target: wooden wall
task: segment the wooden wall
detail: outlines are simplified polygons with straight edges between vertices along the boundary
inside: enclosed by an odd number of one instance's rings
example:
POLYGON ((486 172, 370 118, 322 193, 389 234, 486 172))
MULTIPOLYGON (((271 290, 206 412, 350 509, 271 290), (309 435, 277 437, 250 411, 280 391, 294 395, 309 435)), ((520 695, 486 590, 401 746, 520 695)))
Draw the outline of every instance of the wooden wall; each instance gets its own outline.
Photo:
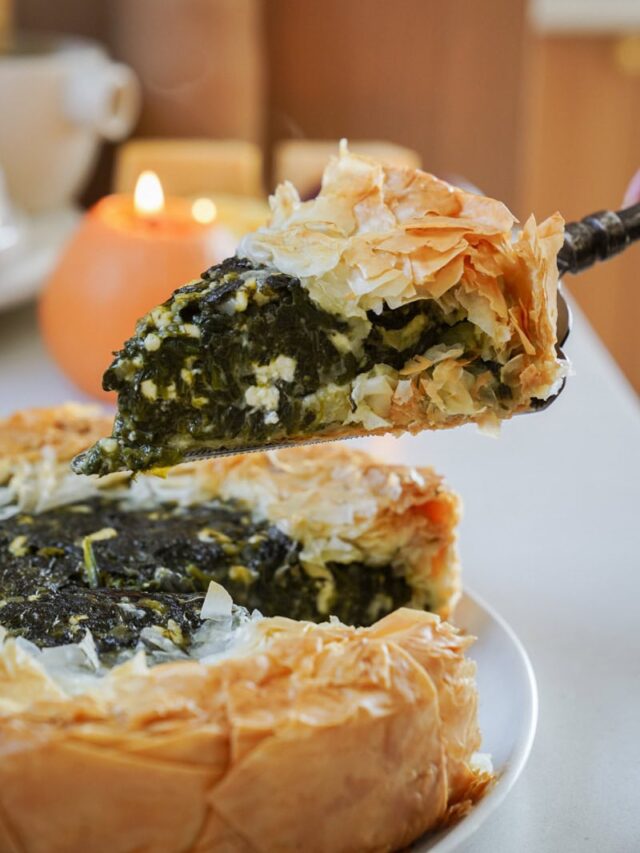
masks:
POLYGON ((292 137, 335 138, 342 136, 387 139, 419 150, 428 169, 437 173, 462 174, 487 191, 515 205, 517 181, 517 152, 521 133, 520 112, 525 31, 525 0, 450 0, 446 4, 438 0, 324 0, 318 3, 295 0, 268 0, 266 14, 269 78, 268 139, 292 137))
MULTIPOLYGON (((612 37, 563 38, 535 39, 530 55, 527 139, 523 164, 523 205, 542 216, 559 209, 567 219, 575 219, 599 209, 621 207, 626 185, 640 165, 640 55, 637 73, 623 67, 619 60, 620 40, 612 37)), ((636 389, 640 392, 640 247, 634 247, 619 257, 582 274, 570 284, 570 289, 636 389)))

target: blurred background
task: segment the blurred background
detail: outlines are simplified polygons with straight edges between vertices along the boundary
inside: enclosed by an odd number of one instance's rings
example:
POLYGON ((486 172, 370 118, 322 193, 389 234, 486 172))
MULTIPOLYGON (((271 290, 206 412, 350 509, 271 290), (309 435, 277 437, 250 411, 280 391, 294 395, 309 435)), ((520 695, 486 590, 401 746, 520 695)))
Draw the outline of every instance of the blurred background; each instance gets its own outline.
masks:
MULTIPOLYGON (((392 0, 55 0, 0 0, 0 166, 4 171, 4 189, 0 185, 0 309, 3 287, 12 293, 4 301, 7 309, 39 291, 79 226, 78 212, 110 193, 131 194, 142 170, 154 170, 166 194, 198 202, 202 228, 214 219, 234 237, 263 220, 265 196, 277 180, 289 176, 307 196, 315 192, 324 163, 340 137, 384 157, 414 164, 452 180, 462 176, 490 195, 504 200, 522 220, 532 211, 540 219, 558 209, 570 220, 596 210, 621 207, 626 186, 640 165, 640 3, 636 0, 392 0), (69 91, 46 93, 43 81, 28 70, 52 56, 80 74, 69 91), (38 268, 25 271, 25 250, 2 250, 3 222, 5 234, 28 230, 40 249, 38 268), (65 102, 65 120, 92 127, 83 143, 62 140, 58 99, 65 102), (89 43, 35 38, 36 34, 60 33, 89 39, 101 46, 89 61, 89 43), (56 109, 43 125, 33 118, 56 109), (52 192, 66 173, 69 181, 52 192)), ((636 336, 640 305, 638 253, 630 252, 580 276, 570 289, 636 390, 640 390, 640 363, 636 336)), ((62 352, 60 342, 74 297, 67 280, 82 278, 82 261, 56 282, 52 308, 45 310, 44 335, 57 360, 86 391, 92 380, 73 375, 77 354, 62 352)), ((167 225, 172 241, 178 226, 167 225)), ((113 258, 125 251, 113 245, 113 258)))

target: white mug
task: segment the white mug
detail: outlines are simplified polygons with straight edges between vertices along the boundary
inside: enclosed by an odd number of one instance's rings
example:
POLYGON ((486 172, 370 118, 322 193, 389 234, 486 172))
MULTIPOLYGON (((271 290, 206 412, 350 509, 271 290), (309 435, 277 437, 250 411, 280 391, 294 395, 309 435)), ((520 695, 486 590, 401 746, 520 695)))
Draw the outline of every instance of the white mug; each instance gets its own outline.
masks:
POLYGON ((140 103, 140 88, 133 71, 124 65, 111 61, 98 43, 74 37, 17 34, 8 47, 0 48, 0 166, 4 171, 10 195, 16 205, 30 213, 68 207, 82 189, 95 162, 101 139, 119 140, 130 132, 138 116, 140 103))

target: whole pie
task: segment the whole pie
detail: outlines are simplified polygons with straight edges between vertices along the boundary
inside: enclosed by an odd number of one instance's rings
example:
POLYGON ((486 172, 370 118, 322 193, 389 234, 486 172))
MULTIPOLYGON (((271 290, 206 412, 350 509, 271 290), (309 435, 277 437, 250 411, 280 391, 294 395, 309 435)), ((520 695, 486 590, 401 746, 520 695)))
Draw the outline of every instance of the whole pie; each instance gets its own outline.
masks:
POLYGON ((339 448, 306 448, 179 466, 163 476, 116 474, 101 478, 74 475, 68 468, 69 458, 105 431, 106 419, 90 407, 71 405, 21 412, 0 423, 0 850, 18 853, 132 853, 136 851, 373 851, 398 849, 466 811, 492 779, 480 757, 475 666, 464 654, 472 640, 443 621, 460 593, 454 535, 459 501, 431 470, 387 466, 339 448))

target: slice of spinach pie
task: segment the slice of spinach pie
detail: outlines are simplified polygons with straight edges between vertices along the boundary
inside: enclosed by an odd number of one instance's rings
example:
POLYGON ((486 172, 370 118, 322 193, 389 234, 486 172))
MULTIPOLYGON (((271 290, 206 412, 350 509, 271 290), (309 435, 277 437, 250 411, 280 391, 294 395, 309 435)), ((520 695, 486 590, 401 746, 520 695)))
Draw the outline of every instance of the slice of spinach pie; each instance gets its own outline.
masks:
POLYGON ((327 168, 319 196, 303 203, 290 183, 280 186, 271 200, 271 224, 243 238, 237 256, 205 272, 202 278, 183 287, 144 317, 104 375, 104 388, 118 392, 118 410, 111 437, 100 441, 74 463, 78 472, 103 474, 123 469, 140 470, 179 463, 187 453, 256 448, 272 444, 449 427, 470 421, 492 426, 552 394, 566 371, 555 351, 557 253, 563 242, 563 221, 558 213, 537 226, 532 217, 514 236, 514 218, 503 203, 461 190, 418 170, 391 167, 350 154, 345 145, 327 168))
POLYGON ((142 648, 161 658, 197 654, 211 639, 203 632, 201 613, 210 582, 220 584, 239 606, 264 614, 321 622, 334 615, 348 625, 368 625, 401 606, 430 610, 446 618, 459 595, 459 570, 455 542, 460 502, 432 470, 380 465, 362 452, 348 453, 337 445, 305 448, 190 463, 172 468, 166 476, 117 474, 101 478, 74 475, 68 467, 69 458, 85 443, 101 434, 107 419, 90 407, 71 405, 21 412, 0 423, 0 627, 40 647, 57 647, 79 642, 89 631, 98 654, 117 660, 142 648))

